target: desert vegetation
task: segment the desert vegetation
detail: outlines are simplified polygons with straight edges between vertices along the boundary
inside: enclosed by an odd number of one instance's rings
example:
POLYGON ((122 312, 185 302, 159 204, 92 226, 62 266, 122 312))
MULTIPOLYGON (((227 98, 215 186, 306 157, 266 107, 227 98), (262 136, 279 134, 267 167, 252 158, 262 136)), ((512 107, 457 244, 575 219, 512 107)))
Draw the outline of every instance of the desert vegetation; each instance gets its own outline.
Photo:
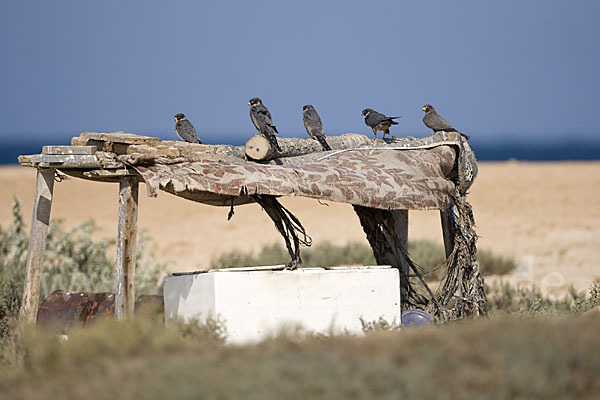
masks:
MULTIPOLYGON (((165 327, 160 317, 146 315, 124 322, 108 320, 90 327, 71 330, 67 340, 51 332, 18 325, 17 316, 21 299, 28 239, 19 204, 14 202, 12 224, 0 227, 0 398, 112 398, 126 396, 196 398, 201 395, 210 398, 397 398, 404 396, 419 398, 504 398, 509 397, 592 398, 600 389, 600 347, 596 344, 600 313, 591 310, 600 305, 600 286, 594 284, 586 294, 572 289, 568 297, 557 300, 546 298, 537 291, 501 284, 488 287, 491 318, 399 331, 397 324, 389 321, 363 321, 365 337, 346 335, 318 335, 300 330, 284 332, 258 344, 237 347, 223 345, 227 332, 221 320, 173 324, 165 327)), ((55 289, 111 291, 113 283, 112 240, 94 239, 95 224, 91 221, 68 229, 54 223, 49 234, 43 290, 47 295, 55 289)), ((302 253, 306 266, 365 264, 374 264, 368 245, 353 243, 342 246, 324 243, 302 253)), ((158 294, 166 265, 155 262, 148 247, 148 238, 142 235, 139 248, 138 291, 158 294)), ((283 263, 288 255, 280 245, 265 246, 259 253, 232 252, 223 254, 215 260, 215 267, 283 263)), ((433 242, 412 242, 408 251, 433 281, 442 275, 443 248, 433 242)), ((515 267, 513 260, 482 251, 479 256, 485 273, 507 273, 515 267)))

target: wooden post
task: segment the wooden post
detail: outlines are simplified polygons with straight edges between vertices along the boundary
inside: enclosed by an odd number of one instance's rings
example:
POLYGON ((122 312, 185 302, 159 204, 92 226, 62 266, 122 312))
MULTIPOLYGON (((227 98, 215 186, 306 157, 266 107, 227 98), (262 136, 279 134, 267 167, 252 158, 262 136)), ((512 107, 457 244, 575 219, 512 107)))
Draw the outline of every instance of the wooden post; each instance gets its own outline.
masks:
POLYGON ((394 223, 396 235, 398 236, 400 244, 402 245, 404 249, 407 249, 408 243, 408 210, 391 210, 392 214, 394 218, 394 223))
MULTIPOLYGON (((405 253, 408 249, 408 210, 390 210, 394 223, 394 230, 396 235, 398 239, 398 244, 403 248, 405 253)), ((401 267, 401 272, 406 276, 410 276, 410 266, 407 261, 409 261, 404 257, 400 257, 399 260, 401 267)))
POLYGON ((137 230, 138 196, 138 191, 139 183, 137 179, 132 177, 125 177, 120 180, 119 189, 118 230, 116 276, 116 286, 115 313, 118 319, 133 318, 135 295, 136 240, 137 230))
POLYGON ((26 275, 22 303, 20 311, 21 319, 28 323, 32 323, 36 322, 38 304, 40 295, 40 281, 43 264, 43 258, 47 237, 52 201, 55 171, 54 169, 38 169, 37 174, 37 179, 30 231, 29 243, 26 267, 26 275))
POLYGON ((444 244, 446 257, 447 259, 453 251, 454 245, 454 234, 455 230, 453 218, 451 210, 445 211, 440 211, 440 215, 442 230, 444 244))

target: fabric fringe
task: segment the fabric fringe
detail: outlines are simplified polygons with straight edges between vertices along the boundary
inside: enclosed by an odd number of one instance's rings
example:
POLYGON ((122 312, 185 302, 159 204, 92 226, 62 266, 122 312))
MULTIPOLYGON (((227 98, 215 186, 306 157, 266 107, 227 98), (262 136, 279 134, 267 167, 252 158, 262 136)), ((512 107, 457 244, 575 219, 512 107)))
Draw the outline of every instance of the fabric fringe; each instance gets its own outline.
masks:
POLYGON ((447 273, 436 293, 437 304, 431 304, 426 308, 441 320, 450 320, 468 317, 487 316, 488 311, 486 295, 484 291, 484 280, 481 274, 476 247, 477 235, 474 229, 475 224, 471 206, 466 199, 466 193, 464 194, 457 188, 452 198, 453 206, 449 209, 453 216, 454 228, 454 244, 452 253, 447 257, 447 273))
POLYGON ((301 223, 298 218, 294 215, 279 202, 276 197, 267 195, 252 195, 252 197, 263 209, 273 221, 278 231, 284 238, 288 252, 291 258, 290 264, 288 262, 287 269, 295 270, 302 262, 300 255, 300 245, 309 247, 312 243, 312 240, 301 223))

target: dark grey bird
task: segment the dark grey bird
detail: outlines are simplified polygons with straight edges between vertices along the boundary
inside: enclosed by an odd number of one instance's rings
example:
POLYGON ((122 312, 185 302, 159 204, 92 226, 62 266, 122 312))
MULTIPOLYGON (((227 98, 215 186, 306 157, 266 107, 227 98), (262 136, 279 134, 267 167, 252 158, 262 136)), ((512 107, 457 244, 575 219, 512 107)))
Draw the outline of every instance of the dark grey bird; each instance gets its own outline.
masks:
POLYGON ((198 139, 196 130, 195 129, 191 122, 187 119, 183 113, 178 113, 174 115, 175 121, 175 128, 177 135, 185 142, 201 144, 203 143, 198 139))
POLYGON ((389 117, 385 115, 375 111, 369 108, 367 108, 362 111, 362 114, 365 118, 365 124, 373 129, 374 136, 374 140, 376 140, 377 131, 383 131, 383 138, 385 138, 385 135, 390 133, 389 128, 393 125, 399 124, 393 120, 402 117, 389 117))
POLYGON ((467 139, 470 139, 470 137, 454 128, 441 116, 437 112, 433 106, 429 104, 422 106, 422 108, 425 113, 423 120, 424 124, 435 132, 441 131, 450 132, 456 132, 460 134, 467 139))
POLYGON ((332 149, 326 141, 326 136, 323 130, 321 120, 315 108, 311 105, 303 105, 303 119, 304 125, 309 136, 313 139, 317 140, 321 145, 324 151, 328 151, 332 149))
POLYGON ((271 114, 259 97, 255 97, 249 100, 250 112, 250 116, 253 123, 258 132, 270 142, 270 144, 280 152, 282 151, 277 141, 275 134, 278 132, 272 120, 271 114))

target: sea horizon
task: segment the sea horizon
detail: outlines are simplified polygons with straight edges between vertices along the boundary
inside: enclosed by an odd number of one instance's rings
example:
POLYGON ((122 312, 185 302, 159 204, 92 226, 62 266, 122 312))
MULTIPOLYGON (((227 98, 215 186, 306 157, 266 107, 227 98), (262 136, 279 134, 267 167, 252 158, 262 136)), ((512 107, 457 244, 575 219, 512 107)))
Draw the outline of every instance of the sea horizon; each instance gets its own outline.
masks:
MULTIPOLYGON (((515 136, 508 137, 504 136, 500 139, 482 139, 472 138, 469 143, 479 161, 506 161, 510 160, 531 161, 589 161, 600 160, 600 139, 595 140, 588 137, 571 137, 565 134, 566 141, 556 136, 545 140, 527 138, 515 139, 515 136)), ((68 145, 72 136, 78 135, 54 135, 48 138, 36 137, 29 137, 25 140, 14 139, 0 142, 0 165, 18 165, 18 155, 39 154, 43 145, 68 145)), ((244 133, 236 135, 228 135, 229 145, 244 145, 249 135, 244 133)), ((223 144, 222 135, 214 135, 212 136, 204 136, 204 144, 223 144)), ((171 134, 145 134, 158 137, 164 140, 178 140, 171 134)), ((305 137, 300 134, 294 137, 305 137)))

